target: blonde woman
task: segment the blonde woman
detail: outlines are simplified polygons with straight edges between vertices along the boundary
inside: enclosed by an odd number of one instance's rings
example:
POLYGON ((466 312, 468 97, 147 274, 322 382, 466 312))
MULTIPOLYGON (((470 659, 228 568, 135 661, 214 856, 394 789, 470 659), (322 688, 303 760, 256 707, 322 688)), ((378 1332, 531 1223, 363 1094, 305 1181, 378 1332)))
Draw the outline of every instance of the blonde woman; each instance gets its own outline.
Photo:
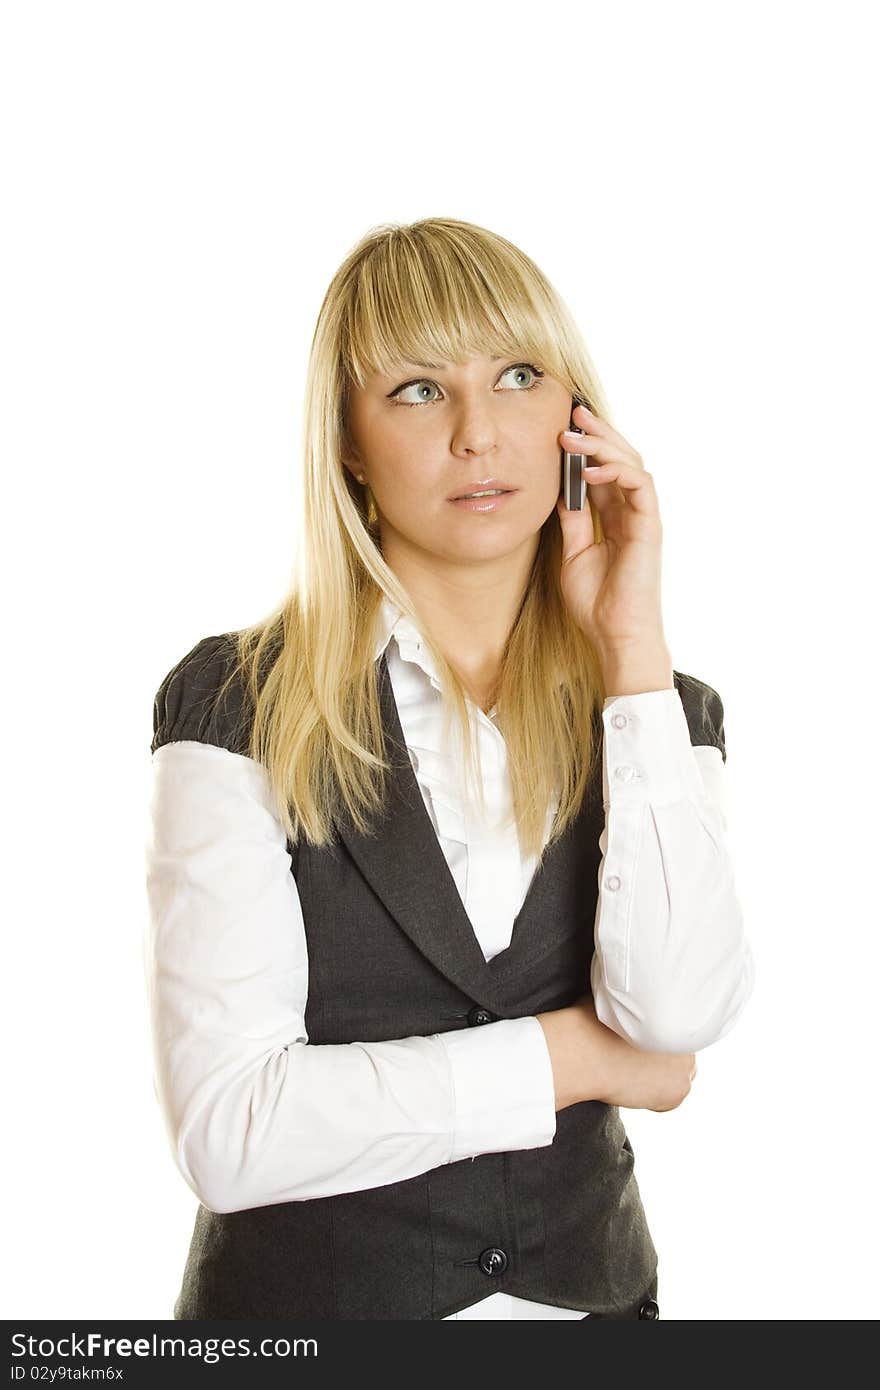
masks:
POLYGON ((661 615, 661 524, 654 478, 616 427, 580 334, 554 287, 529 257, 500 235, 459 220, 436 218, 371 230, 350 253, 328 287, 314 335, 305 396, 302 519, 290 589, 274 612, 249 628, 201 638, 168 672, 155 696, 147 958, 157 1092, 175 1162, 199 1203, 175 1318, 417 1319, 657 1318, 657 1264, 619 1108, 673 1109, 689 1094, 699 1052, 730 1031, 751 993, 754 973, 725 839, 723 704, 713 687, 673 669, 661 615), (562 449, 583 453, 589 506, 569 511, 559 491, 562 449))

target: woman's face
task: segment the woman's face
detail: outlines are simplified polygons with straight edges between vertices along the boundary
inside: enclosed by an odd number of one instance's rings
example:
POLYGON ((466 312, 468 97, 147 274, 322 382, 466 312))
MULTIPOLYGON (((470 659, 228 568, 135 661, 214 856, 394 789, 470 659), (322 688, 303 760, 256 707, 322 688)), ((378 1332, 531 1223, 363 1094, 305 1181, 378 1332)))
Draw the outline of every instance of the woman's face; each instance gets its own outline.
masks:
POLYGON ((504 556, 527 543, 534 547, 541 527, 555 507, 560 491, 560 432, 569 427, 572 403, 567 388, 533 364, 510 357, 494 360, 482 357, 431 369, 406 361, 395 375, 373 375, 361 389, 352 386, 348 424, 357 455, 343 456, 353 475, 364 474, 379 514, 380 544, 387 559, 396 547, 414 548, 451 561, 486 560, 504 556), (449 499, 492 484, 494 478, 513 491, 492 510, 471 510, 449 499))

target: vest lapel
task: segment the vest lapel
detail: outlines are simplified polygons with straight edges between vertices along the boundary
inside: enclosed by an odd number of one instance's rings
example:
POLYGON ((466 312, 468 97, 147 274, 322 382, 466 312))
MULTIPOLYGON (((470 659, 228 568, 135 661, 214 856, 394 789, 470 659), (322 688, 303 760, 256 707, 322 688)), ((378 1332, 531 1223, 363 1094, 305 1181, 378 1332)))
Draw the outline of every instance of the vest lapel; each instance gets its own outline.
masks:
POLYGON ((538 865, 514 925, 510 946, 486 962, 435 832, 409 759, 384 653, 379 664, 379 691, 390 765, 387 815, 372 824, 371 833, 359 834, 346 813, 337 819, 337 829, 351 856, 379 899, 424 956, 470 997, 500 1013, 505 1013, 504 986, 572 930, 572 924, 553 909, 555 881, 579 836, 587 834, 583 811, 538 865), (540 930, 529 931, 531 921, 540 924, 540 930))

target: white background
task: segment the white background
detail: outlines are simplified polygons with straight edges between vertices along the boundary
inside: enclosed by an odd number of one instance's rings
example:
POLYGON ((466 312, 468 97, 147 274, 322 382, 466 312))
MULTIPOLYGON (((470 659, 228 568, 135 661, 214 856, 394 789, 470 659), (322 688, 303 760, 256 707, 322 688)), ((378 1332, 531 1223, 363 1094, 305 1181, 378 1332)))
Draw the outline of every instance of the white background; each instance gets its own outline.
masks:
POLYGON ((759 977, 747 1011, 729 1037, 701 1053, 693 1092, 676 1112, 622 1111, 660 1264, 660 1317, 672 1319, 863 1319, 876 1317, 877 865, 877 379, 876 50, 870 4, 745 3, 340 5, 261 3, 33 3, 2 8, 2 327, 5 653, 4 1082, 4 1316, 35 1318, 170 1318, 197 1203, 174 1166, 153 1093, 142 963, 146 908, 143 868, 153 695, 163 675, 200 637, 251 622, 271 608, 289 581, 305 362, 320 301, 338 264, 368 227, 431 215, 461 217, 501 232, 537 260, 574 310, 621 428, 656 479, 664 527, 664 616, 675 668, 709 682, 724 698, 730 838, 759 977))

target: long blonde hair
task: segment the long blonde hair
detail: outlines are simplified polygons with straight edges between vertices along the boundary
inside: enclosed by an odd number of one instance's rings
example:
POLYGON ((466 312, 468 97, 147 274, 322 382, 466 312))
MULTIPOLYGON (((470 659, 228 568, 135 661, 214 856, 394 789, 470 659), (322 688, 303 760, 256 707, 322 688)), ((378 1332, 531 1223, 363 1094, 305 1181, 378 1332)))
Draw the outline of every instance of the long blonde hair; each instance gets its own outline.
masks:
MULTIPOLYGON (((427 218, 407 225, 384 224, 366 233, 333 276, 319 312, 308 366, 303 419, 303 497, 292 583, 282 602, 264 619, 236 632, 236 661, 228 679, 244 677, 252 714, 249 754, 265 767, 288 838, 325 846, 335 839, 332 820, 343 804, 361 833, 384 804, 386 760, 374 649, 375 625, 383 593, 415 622, 433 655, 439 677, 447 733, 456 719, 468 775, 480 796, 479 754, 462 681, 436 646, 405 588, 383 559, 371 497, 342 463, 350 386, 403 361, 458 361, 469 355, 525 355, 566 386, 575 399, 610 421, 604 394, 577 327, 553 286, 530 258, 507 239, 474 224, 447 218, 427 218)), ((560 590, 561 529, 555 508, 542 526, 533 569, 505 648, 495 701, 507 751, 515 818, 522 852, 540 854, 550 805, 558 802, 548 845, 571 823, 598 765, 599 714, 605 695, 597 653, 569 614, 560 590)), ((598 516, 591 506, 597 539, 603 538, 598 516)))

